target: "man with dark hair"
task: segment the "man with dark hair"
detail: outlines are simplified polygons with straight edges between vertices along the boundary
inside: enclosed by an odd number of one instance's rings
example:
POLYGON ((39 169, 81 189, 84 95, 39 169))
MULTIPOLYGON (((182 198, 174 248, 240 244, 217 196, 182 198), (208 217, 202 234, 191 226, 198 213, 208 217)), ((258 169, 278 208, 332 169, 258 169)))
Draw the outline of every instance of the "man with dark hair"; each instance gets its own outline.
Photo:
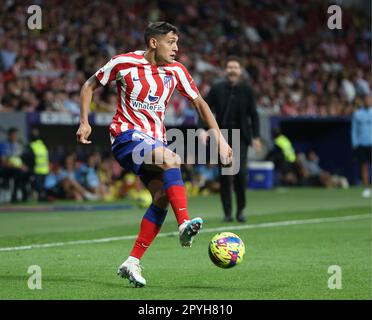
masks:
POLYGON ((89 79, 85 83, 81 91, 81 103, 80 126, 77 132, 77 141, 84 144, 92 143, 88 139, 91 132, 91 128, 88 122, 88 113, 93 91, 100 86, 115 80, 117 85, 118 102, 117 110, 109 129, 112 143, 112 150, 116 159, 125 169, 130 170, 139 176, 149 190, 152 196, 152 203, 146 212, 142 220, 139 234, 128 259, 122 263, 118 270, 119 275, 126 278, 136 286, 142 287, 147 283, 141 274, 140 259, 157 235, 166 217, 169 202, 175 214, 179 226, 180 242, 182 246, 191 247, 194 236, 198 233, 202 226, 203 220, 199 218, 190 219, 188 213, 186 193, 180 169, 181 161, 179 156, 167 148, 167 143, 164 124, 165 109, 172 93, 175 88, 192 102, 201 117, 213 131, 218 144, 218 149, 222 160, 226 165, 232 162, 232 150, 224 139, 208 105, 200 95, 194 81, 185 67, 175 60, 178 50, 178 33, 177 28, 166 22, 156 22, 150 24, 145 31, 144 37, 147 45, 147 51, 136 51, 115 56, 89 79), (151 163, 144 162, 144 156, 150 156, 151 163))
POLYGON ((251 142, 256 152, 260 152, 261 146, 259 135, 259 123, 254 94, 250 86, 246 82, 241 81, 242 71, 241 58, 234 56, 229 56, 224 63, 226 79, 213 85, 208 94, 206 100, 213 110, 220 128, 229 130, 229 138, 232 137, 232 129, 240 129, 240 171, 235 175, 220 175, 220 182, 221 186, 220 191, 224 214, 224 221, 229 222, 233 221, 232 212, 232 188, 236 191, 237 208, 236 217, 238 222, 245 222, 244 210, 246 205, 246 195, 245 197, 247 172, 246 167, 248 147, 251 142))
POLYGON ((144 40, 146 45, 148 45, 150 39, 154 37, 165 36, 167 33, 171 32, 173 34, 178 36, 179 34, 177 27, 167 22, 159 21, 161 22, 158 22, 150 23, 146 29, 144 33, 144 40))

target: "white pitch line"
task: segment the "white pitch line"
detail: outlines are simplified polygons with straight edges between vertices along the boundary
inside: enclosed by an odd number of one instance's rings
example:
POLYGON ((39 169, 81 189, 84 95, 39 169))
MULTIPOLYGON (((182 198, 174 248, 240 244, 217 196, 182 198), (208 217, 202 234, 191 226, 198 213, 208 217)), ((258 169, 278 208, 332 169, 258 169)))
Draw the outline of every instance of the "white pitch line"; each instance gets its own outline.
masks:
MULTIPOLYGON (((266 228, 287 226, 309 224, 335 222, 339 222, 357 220, 372 218, 372 214, 363 214, 359 215, 353 215, 338 217, 319 218, 298 220, 293 220, 273 222, 263 223, 248 225, 230 225, 216 228, 212 228, 201 230, 201 233, 208 233, 231 230, 241 230, 261 228, 266 228)), ((40 244, 36 244, 14 247, 8 247, 0 248, 0 252, 5 252, 25 250, 44 248, 59 247, 69 245, 89 244, 96 243, 102 243, 126 240, 133 240, 137 238, 137 235, 126 236, 105 238, 86 240, 82 240, 40 244)), ((157 237, 177 236, 179 232, 170 232, 168 233, 160 233, 157 237)))

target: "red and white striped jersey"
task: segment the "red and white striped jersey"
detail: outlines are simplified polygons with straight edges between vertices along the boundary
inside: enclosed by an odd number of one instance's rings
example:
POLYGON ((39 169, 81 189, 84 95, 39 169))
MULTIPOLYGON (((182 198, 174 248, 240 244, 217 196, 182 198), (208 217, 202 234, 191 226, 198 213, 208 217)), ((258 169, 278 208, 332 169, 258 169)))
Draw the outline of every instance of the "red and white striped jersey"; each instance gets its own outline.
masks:
POLYGON ((115 56, 104 66, 96 72, 96 76, 103 86, 114 80, 116 81, 118 98, 117 101, 117 110, 110 126, 110 133, 112 143, 120 133, 130 129, 139 130, 155 138, 166 142, 164 122, 165 111, 169 100, 175 88, 184 96, 191 100, 195 99, 200 94, 192 78, 185 67, 181 63, 177 62, 163 66, 155 66, 150 64, 144 57, 144 51, 137 51, 115 56))

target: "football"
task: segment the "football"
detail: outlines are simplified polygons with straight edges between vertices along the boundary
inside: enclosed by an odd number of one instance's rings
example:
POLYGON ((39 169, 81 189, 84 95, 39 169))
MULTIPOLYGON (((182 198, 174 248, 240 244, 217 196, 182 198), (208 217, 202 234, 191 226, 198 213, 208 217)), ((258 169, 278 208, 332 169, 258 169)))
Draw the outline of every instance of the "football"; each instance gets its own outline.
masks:
POLYGON ((208 250, 211 261, 217 266, 221 268, 231 268, 241 263, 243 259, 245 252, 245 246, 243 242, 238 235, 230 232, 223 232, 215 235, 210 241, 208 250))

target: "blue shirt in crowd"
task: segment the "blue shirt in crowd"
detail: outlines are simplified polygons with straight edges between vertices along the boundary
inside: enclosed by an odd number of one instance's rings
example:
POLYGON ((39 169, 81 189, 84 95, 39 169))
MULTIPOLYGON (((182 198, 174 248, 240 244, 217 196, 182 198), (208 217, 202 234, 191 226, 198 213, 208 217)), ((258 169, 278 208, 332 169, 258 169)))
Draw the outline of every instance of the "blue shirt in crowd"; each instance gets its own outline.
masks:
POLYGON ((21 154, 21 150, 19 146, 17 144, 9 142, 10 141, 6 141, 1 143, 0 144, 0 156, 3 157, 8 158, 12 156, 20 156, 21 154))
POLYGON ((352 130, 351 135, 353 148, 360 146, 372 146, 372 107, 365 108, 363 107, 357 110, 353 113, 352 120, 352 130))

